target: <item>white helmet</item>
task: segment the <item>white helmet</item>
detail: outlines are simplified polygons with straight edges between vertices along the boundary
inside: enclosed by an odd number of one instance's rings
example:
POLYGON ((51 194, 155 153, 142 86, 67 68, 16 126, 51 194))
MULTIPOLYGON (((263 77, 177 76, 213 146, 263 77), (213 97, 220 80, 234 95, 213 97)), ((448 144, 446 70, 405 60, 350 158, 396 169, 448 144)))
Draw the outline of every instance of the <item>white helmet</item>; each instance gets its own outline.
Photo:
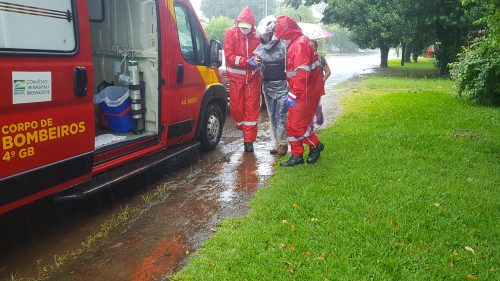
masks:
POLYGON ((258 24, 256 29, 256 33, 259 38, 264 38, 262 37, 270 33, 274 32, 275 25, 277 20, 275 16, 273 15, 269 15, 262 19, 258 24))

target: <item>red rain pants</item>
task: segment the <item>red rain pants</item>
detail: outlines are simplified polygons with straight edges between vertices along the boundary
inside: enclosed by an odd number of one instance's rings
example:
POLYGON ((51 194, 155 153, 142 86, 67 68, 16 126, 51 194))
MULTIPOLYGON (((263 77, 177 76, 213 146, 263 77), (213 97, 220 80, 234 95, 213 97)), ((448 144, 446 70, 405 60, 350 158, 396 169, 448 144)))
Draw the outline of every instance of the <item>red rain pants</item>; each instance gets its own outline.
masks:
POLYGON ((304 149, 303 144, 307 144, 311 150, 313 148, 319 144, 319 139, 309 127, 312 121, 321 97, 317 97, 308 97, 308 99, 304 101, 298 100, 297 105, 293 107, 289 107, 288 116, 286 126, 286 130, 291 148, 291 155, 297 156, 304 154, 304 149))
POLYGON ((252 79, 248 84, 243 81, 230 80, 230 114, 237 124, 237 128, 243 131, 244 142, 255 142, 257 135, 257 122, 259 118, 260 110, 260 79, 252 79))

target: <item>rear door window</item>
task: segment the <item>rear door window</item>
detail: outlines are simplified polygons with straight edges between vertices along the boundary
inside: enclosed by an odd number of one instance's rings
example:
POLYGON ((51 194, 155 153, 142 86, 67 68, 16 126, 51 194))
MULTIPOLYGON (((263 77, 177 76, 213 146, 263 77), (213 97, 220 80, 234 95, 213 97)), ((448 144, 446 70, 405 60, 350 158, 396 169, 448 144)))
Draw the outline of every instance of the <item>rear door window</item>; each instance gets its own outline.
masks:
POLYGON ((9 0, 5 1, 0 1, 0 52, 43 53, 59 53, 63 54, 74 53, 77 49, 75 5, 74 0, 9 0))

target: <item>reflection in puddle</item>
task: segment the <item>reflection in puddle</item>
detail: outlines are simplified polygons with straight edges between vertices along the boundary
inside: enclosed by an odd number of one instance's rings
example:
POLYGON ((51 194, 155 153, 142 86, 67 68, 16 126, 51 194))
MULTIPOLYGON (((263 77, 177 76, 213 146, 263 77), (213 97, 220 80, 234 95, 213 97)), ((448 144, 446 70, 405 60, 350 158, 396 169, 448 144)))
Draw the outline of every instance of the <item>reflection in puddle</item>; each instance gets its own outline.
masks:
POLYGON ((233 190, 231 189, 227 190, 222 192, 220 197, 220 201, 226 202, 230 202, 234 197, 235 195, 233 190))
POLYGON ((238 196, 238 192, 243 192, 254 191, 265 181, 259 177, 263 175, 258 171, 265 171, 269 170, 270 164, 265 161, 259 165, 257 160, 258 154, 264 154, 261 152, 249 153, 239 152, 232 155, 230 161, 230 165, 227 165, 219 177, 220 182, 224 183, 226 189, 220 193, 220 200, 224 202, 229 202, 238 196))
POLYGON ((257 188, 259 184, 259 179, 257 175, 257 164, 256 155, 253 153, 244 153, 241 162, 238 166, 236 170, 236 174, 235 189, 240 190, 246 191, 253 190, 257 188))

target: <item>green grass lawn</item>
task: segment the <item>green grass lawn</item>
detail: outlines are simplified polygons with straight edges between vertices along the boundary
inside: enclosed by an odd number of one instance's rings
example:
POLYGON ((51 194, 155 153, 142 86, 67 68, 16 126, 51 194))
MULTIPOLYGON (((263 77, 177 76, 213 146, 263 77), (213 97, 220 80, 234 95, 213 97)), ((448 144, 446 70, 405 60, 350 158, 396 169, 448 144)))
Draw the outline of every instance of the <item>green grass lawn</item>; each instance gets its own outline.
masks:
POLYGON ((408 62, 403 66, 399 65, 401 64, 401 59, 398 59, 388 60, 388 67, 391 68, 400 68, 404 69, 408 71, 417 70, 417 71, 426 70, 432 70, 439 71, 436 69, 434 69, 435 65, 435 61, 434 59, 424 58, 419 58, 418 62, 416 63, 412 61, 412 62, 408 63, 408 62))
POLYGON ((359 83, 356 91, 343 99, 343 112, 337 122, 319 135, 326 147, 318 163, 290 168, 276 167, 276 171, 268 186, 258 192, 251 202, 251 210, 248 216, 224 221, 214 236, 207 241, 188 266, 174 277, 178 280, 473 280, 500 280, 500 226, 500 108, 473 106, 453 96, 450 80, 443 79, 387 77, 374 75, 359 83))

